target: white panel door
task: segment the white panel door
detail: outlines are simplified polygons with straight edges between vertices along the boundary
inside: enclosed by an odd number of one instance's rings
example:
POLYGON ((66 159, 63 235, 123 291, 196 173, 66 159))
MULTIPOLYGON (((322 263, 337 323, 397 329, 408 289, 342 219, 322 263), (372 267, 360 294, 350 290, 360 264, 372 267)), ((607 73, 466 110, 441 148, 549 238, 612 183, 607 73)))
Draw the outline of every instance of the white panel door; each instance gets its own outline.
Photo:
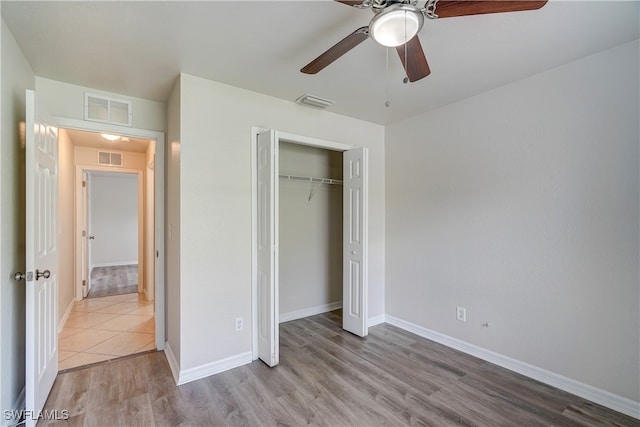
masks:
MULTIPOLYGON (((28 414, 37 414, 43 407, 58 372, 57 323, 57 153, 57 129, 49 125, 37 114, 34 91, 27 90, 26 96, 26 339, 25 408, 28 414)), ((27 416, 26 425, 34 425, 37 420, 27 416)))
POLYGON ((343 329, 362 337, 368 335, 367 320, 367 258, 367 246, 368 176, 368 151, 365 147, 348 150, 343 153, 343 234, 343 329))
POLYGON ((278 168, 278 136, 276 131, 271 130, 258 134, 257 153, 257 260, 258 269, 257 273, 258 343, 258 357, 271 368, 279 363, 278 309, 278 253, 277 249, 278 233, 278 181, 276 180, 278 168))
POLYGON ((91 287, 89 272, 89 258, 88 254, 89 246, 89 229, 88 220, 89 216, 88 211, 88 196, 89 176, 86 171, 82 171, 81 205, 81 228, 82 228, 80 244, 81 279, 82 295, 83 298, 87 297, 91 287))

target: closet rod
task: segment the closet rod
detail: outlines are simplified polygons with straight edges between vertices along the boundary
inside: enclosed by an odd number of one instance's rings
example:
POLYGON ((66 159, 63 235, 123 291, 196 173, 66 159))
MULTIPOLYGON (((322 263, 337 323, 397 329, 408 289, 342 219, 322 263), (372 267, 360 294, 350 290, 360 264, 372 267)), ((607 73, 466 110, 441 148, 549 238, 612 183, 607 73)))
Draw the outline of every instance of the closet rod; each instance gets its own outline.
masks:
POLYGON ((344 181, 330 178, 307 177, 307 176, 283 175, 279 175, 280 179, 284 179, 294 181, 298 181, 314 183, 323 184, 342 185, 344 181))

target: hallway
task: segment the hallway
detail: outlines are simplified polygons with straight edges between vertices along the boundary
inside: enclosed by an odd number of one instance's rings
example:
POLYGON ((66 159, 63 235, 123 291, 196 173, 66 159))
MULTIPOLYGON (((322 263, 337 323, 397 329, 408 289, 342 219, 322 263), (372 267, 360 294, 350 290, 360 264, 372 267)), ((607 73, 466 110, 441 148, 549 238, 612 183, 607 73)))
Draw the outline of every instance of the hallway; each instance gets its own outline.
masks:
POLYGON ((154 326, 154 303, 145 299, 144 295, 136 293, 131 293, 97 298, 90 298, 75 302, 65 326, 58 336, 59 352, 59 358, 58 367, 60 371, 154 349, 155 345, 154 326))

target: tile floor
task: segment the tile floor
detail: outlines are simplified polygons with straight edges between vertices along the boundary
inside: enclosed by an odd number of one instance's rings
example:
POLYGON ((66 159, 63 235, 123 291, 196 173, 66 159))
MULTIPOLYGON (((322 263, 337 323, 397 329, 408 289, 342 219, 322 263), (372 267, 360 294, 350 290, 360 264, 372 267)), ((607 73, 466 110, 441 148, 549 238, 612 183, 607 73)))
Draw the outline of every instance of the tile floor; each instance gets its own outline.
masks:
POLYGON ((147 301, 142 294, 132 293, 119 295, 87 299, 75 302, 63 329, 58 335, 59 353, 59 371, 154 349, 155 345, 154 326, 154 303, 147 301))

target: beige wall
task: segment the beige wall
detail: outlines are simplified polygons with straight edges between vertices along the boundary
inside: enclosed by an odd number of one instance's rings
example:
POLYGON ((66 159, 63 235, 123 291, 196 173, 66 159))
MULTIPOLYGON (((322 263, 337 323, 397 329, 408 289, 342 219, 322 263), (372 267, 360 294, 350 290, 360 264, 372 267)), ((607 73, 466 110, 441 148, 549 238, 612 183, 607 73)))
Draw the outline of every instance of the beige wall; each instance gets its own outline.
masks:
POLYGON ((36 77, 36 86, 38 97, 48 108, 50 115, 72 119, 84 120, 84 102, 85 92, 108 97, 131 101, 132 121, 131 127, 136 128, 160 131, 164 132, 166 123, 166 104, 98 90, 81 86, 40 77, 36 77))
POLYGON ((147 165, 144 175, 145 186, 144 193, 144 241, 146 266, 144 274, 144 292, 147 300, 153 301, 155 292, 155 262, 153 262, 155 258, 155 187, 154 183, 155 175, 155 142, 151 142, 145 154, 145 161, 147 165))
MULTIPOLYGON (((180 217, 173 217, 168 225, 173 228, 173 239, 179 239, 180 345, 178 364, 182 370, 201 367, 231 357, 251 353, 252 345, 250 322, 251 316, 251 129, 252 125, 359 146, 369 147, 371 168, 370 191, 370 228, 369 315, 375 316, 384 314, 384 127, 366 122, 304 107, 297 104, 226 85, 183 74, 180 81, 179 134, 171 136, 180 142, 179 191, 180 217), (245 318, 245 329, 239 332, 233 331, 236 317, 245 318), (175 228, 175 220, 179 220, 180 230, 175 228)), ((174 258, 167 262, 172 265, 178 261, 174 258)), ((167 283, 170 289, 175 287, 175 283, 167 283)))
POLYGON ((387 128, 387 289, 387 314, 425 328, 636 402, 640 401, 639 241, 639 45, 636 41, 393 125, 387 128), (457 305, 467 308, 467 323, 456 321, 457 305), (490 321, 490 328, 480 327, 490 321))
POLYGON ((59 129, 58 146, 58 231, 58 279, 58 314, 59 330, 61 328, 75 297, 75 279, 74 275, 75 267, 75 180, 74 147, 65 129, 59 129))
MULTIPOLYGON (((0 262, 0 343, 0 409, 20 409, 20 398, 25 382, 24 374, 25 344, 25 283, 13 280, 13 275, 18 271, 24 272, 25 264, 25 227, 24 218, 25 206, 24 191, 25 155, 20 140, 20 123, 25 121, 25 89, 34 89, 35 83, 34 74, 3 19, 0 19, 1 27, 1 97, 0 186, 0 262)), ((2 419, 2 425, 16 423, 2 419)))
POLYGON ((178 363, 180 363, 181 357, 181 273, 180 233, 181 193, 180 187, 181 183, 180 171, 181 109, 181 82, 178 78, 171 93, 167 106, 167 132, 166 163, 165 231, 166 253, 166 331, 168 348, 173 351, 178 363))

